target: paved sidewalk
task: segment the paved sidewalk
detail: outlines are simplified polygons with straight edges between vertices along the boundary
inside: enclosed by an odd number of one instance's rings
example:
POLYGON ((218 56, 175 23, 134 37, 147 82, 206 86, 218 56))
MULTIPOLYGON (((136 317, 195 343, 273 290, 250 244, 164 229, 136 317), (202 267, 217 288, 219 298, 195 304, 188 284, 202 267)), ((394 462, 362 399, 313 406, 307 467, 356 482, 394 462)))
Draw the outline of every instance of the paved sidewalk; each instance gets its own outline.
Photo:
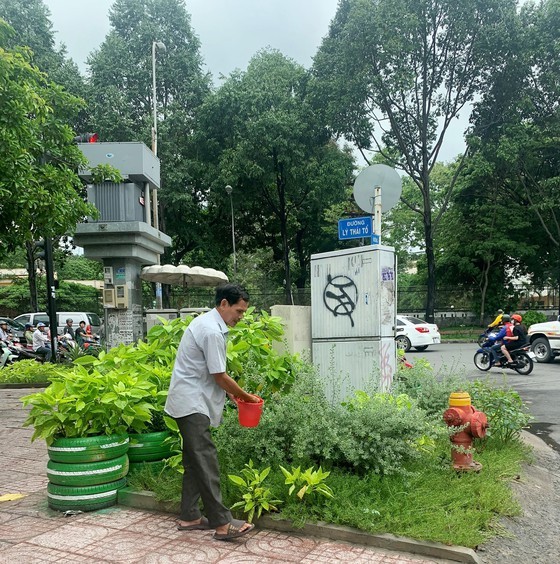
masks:
POLYGON ((174 516, 118 507, 67 517, 48 508, 45 495, 47 454, 44 442, 29 443, 33 430, 21 427, 26 415, 18 398, 34 391, 2 389, 0 393, 0 446, 1 450, 0 495, 20 493, 26 496, 18 500, 0 502, 0 563, 23 564, 58 562, 80 563, 84 562, 175 563, 189 562, 261 564, 285 562, 314 563, 335 563, 340 562, 384 564, 406 564, 444 561, 380 550, 364 546, 266 530, 258 530, 241 539, 231 542, 214 541, 208 531, 180 532, 176 530, 174 516))

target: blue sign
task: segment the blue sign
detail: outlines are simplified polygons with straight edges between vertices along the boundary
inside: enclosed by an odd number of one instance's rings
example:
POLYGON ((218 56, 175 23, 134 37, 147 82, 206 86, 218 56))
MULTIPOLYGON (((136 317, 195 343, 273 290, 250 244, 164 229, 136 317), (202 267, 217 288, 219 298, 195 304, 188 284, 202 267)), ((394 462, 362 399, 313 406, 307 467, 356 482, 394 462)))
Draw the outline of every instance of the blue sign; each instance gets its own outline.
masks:
POLYGON ((345 219, 340 219, 338 222, 338 239, 342 240, 371 237, 373 234, 371 215, 366 217, 351 218, 345 219))
POLYGON ((371 237, 371 245, 381 244, 380 243, 380 236, 377 234, 372 234, 371 237))

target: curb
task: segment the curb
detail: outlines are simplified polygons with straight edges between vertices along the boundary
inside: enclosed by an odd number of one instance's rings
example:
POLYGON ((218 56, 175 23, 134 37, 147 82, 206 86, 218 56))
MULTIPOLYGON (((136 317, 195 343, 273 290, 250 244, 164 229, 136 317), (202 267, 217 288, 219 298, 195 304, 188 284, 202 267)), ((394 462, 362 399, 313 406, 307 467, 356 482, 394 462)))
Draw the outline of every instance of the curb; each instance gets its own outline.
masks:
POLYGON ((37 388, 45 388, 49 386, 51 382, 35 382, 31 383, 0 383, 0 389, 16 389, 37 388))
MULTIPOLYGON (((380 548, 399 552, 403 552, 458 562, 480 564, 481 560, 474 550, 464 547, 424 541, 418 541, 404 537, 400 537, 389 534, 373 534, 349 527, 334 525, 322 522, 305 524, 302 528, 295 528, 290 521, 264 516, 255 521, 257 528, 324 538, 380 548)), ((177 513, 179 508, 178 503, 164 502, 159 502, 151 491, 133 491, 129 486, 119 490, 117 504, 125 506, 140 509, 169 513, 177 513)))

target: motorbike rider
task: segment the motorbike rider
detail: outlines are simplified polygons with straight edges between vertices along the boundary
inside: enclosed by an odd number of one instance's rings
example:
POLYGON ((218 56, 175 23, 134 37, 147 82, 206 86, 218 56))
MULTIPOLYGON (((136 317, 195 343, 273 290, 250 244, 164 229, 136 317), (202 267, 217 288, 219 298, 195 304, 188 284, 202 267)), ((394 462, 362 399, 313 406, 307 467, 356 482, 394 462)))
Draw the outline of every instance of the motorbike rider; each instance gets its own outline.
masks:
POLYGON ((502 320, 503 324, 501 328, 497 334, 489 335, 488 340, 494 343, 490 348, 491 358, 490 364, 493 365, 498 359, 498 352, 501 350, 502 342, 501 342, 506 335, 512 335, 512 330, 513 326, 511 323, 511 317, 507 314, 502 314, 502 320))
POLYGON ((9 333, 8 326, 6 321, 0 321, 0 340, 5 341, 7 344, 11 339, 11 334, 9 333))
POLYGON ((527 332, 525 328, 522 324, 522 316, 518 314, 514 314, 510 317, 513 321, 513 326, 511 335, 505 335, 503 339, 503 343, 501 347, 501 351, 506 357, 508 364, 512 365, 514 364, 511 356, 510 351, 524 347, 527 343, 527 332))
POLYGON ((33 335, 34 331, 33 326, 31 323, 27 323, 26 322, 25 327, 24 335, 27 345, 33 346, 33 335))
POLYGON ((491 329, 495 327, 498 327, 502 322, 504 312, 502 309, 498 309, 497 312, 496 318, 488 325, 488 329, 491 329))
POLYGON ((47 334, 44 330, 46 326, 43 322, 39 322, 35 331, 33 334, 33 351, 43 356, 46 362, 50 361, 52 356, 52 352, 51 347, 47 346, 49 342, 49 338, 47 334))
POLYGON ((75 334, 73 326, 73 320, 72 318, 68 318, 67 320, 66 318, 66 325, 64 326, 62 334, 64 335, 68 334, 72 338, 70 339, 75 340, 75 334))
POLYGON ((87 334, 85 320, 84 322, 83 320, 79 322, 79 326, 75 331, 75 340, 79 346, 83 347, 85 342, 87 338, 87 334))

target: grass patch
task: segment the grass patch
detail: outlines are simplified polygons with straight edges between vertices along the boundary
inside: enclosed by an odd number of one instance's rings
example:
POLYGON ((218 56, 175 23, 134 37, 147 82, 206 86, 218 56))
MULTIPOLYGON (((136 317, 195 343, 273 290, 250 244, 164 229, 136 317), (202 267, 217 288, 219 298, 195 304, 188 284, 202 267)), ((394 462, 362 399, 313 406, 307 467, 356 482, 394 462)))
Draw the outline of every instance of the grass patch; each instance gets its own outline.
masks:
POLYGON ((439 329, 442 341, 442 342, 451 341, 476 342, 481 333, 483 332, 484 328, 477 326, 459 325, 461 326, 454 326, 439 329))
MULTIPOLYGON (((509 484, 521 471, 521 463, 530 459, 529 449, 519 441, 511 441, 505 444, 489 440, 474 458, 484 465, 480 473, 457 473, 450 468, 450 446, 441 443, 437 452, 409 465, 404 475, 381 476, 371 473, 362 477, 334 469, 326 482, 334 490, 335 498, 312 504, 301 503, 294 497, 288 497, 283 475, 274 465, 266 483, 276 497, 285 501, 280 507, 282 517, 293 521, 296 526, 320 520, 335 524, 350 526, 373 533, 390 533, 423 540, 474 547, 499 534, 498 517, 518 515, 520 511, 509 484)), ((132 474, 129 481, 132 488, 139 490, 146 489, 153 491, 159 501, 180 501, 182 476, 169 468, 156 473, 143 469, 132 474)), ((232 506, 238 499, 236 490, 227 478, 227 474, 240 472, 239 468, 222 468, 222 489, 225 505, 232 506)))

